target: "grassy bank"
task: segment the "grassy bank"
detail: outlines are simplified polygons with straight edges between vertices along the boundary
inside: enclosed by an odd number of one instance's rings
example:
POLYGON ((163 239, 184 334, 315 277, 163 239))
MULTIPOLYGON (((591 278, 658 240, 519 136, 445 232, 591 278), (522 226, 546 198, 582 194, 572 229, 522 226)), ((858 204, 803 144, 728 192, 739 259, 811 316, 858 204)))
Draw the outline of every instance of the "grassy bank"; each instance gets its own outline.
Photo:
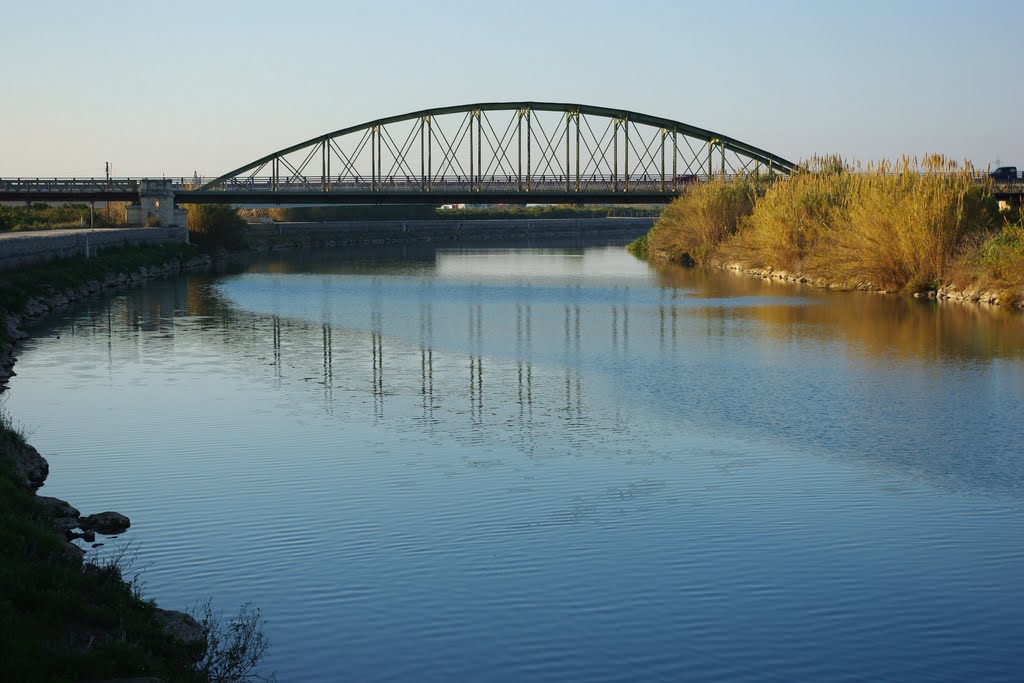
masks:
POLYGON ((834 286, 908 292, 934 291, 943 286, 1001 292, 1000 303, 1016 304, 1024 300, 1024 232, 1018 215, 1000 214, 989 185, 977 181, 970 169, 962 169, 940 157, 931 157, 918 164, 909 160, 855 172, 835 159, 814 160, 809 171, 766 186, 741 179, 692 187, 665 210, 652 231, 631 249, 654 259, 711 265, 736 264, 746 268, 782 271, 834 286))

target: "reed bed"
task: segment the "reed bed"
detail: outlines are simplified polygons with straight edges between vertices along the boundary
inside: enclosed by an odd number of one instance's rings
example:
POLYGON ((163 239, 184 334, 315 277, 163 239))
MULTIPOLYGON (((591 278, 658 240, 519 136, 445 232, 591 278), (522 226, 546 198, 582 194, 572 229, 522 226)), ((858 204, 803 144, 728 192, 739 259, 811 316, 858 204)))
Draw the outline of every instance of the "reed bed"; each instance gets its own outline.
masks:
POLYGON ((919 291, 934 289, 951 278, 955 261, 985 238, 995 233, 999 226, 998 206, 987 183, 978 183, 971 167, 959 168, 940 157, 931 157, 921 168, 906 159, 896 168, 883 164, 872 172, 857 174, 846 210, 828 232, 819 249, 822 260, 818 267, 822 276, 837 281, 862 279, 881 289, 919 291))
POLYGON ((846 213, 856 176, 836 157, 815 158, 809 163, 810 171, 798 175, 786 181, 773 184, 758 202, 733 239, 719 251, 718 257, 742 262, 752 267, 767 267, 795 272, 818 269, 807 260, 817 261, 817 249, 821 238, 835 227, 846 213))
POLYGON ((937 289, 940 285, 982 279, 1004 289, 1024 288, 1024 225, 1001 217, 989 183, 978 179, 974 169, 936 155, 920 160, 907 158, 866 168, 849 167, 836 157, 815 158, 805 166, 806 170, 782 182, 757 184, 750 180, 718 181, 692 188, 670 205, 647 238, 652 258, 698 264, 732 262, 748 267, 786 271, 839 285, 914 292, 937 289))
POLYGON ((739 231, 741 222, 753 212, 758 186, 753 179, 736 179, 731 181, 719 180, 688 187, 682 195, 668 206, 647 236, 646 249, 649 254, 656 254, 659 258, 689 263, 706 263, 716 252, 719 245, 739 231))

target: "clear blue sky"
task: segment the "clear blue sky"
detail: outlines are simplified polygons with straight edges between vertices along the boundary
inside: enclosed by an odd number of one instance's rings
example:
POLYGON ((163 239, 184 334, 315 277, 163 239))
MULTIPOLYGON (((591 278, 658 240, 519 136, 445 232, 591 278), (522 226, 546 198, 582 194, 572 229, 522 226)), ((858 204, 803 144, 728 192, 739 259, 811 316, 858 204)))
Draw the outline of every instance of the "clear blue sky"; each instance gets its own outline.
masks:
POLYGON ((103 161, 111 161, 118 175, 216 175, 282 147, 340 127, 416 109, 481 101, 551 100, 617 107, 671 118, 715 130, 795 160, 827 152, 865 161, 936 152, 986 165, 997 160, 1024 167, 1024 3, 1019 0, 715 1, 459 2, 250 0, 246 2, 63 2, 0 0, 2 91, 0 98, 0 176, 103 175, 103 161))

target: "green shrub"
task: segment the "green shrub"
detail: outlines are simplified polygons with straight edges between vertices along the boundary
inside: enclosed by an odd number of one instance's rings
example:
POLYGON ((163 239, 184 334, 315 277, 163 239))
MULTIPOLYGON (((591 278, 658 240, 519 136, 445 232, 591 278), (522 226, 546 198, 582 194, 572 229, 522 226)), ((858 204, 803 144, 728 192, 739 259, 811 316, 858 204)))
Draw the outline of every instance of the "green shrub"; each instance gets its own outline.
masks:
POLYGON ((653 230, 653 227, 649 232, 633 241, 627 246, 627 250, 635 256, 642 259, 646 259, 648 257, 649 241, 650 235, 653 230))

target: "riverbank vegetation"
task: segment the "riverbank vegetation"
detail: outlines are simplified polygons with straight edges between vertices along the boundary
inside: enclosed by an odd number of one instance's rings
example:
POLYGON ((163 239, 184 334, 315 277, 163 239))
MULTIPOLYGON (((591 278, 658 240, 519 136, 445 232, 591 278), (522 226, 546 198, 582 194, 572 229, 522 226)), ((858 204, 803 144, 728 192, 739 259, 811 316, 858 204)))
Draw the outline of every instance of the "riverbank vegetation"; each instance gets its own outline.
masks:
POLYGON ((744 268, 779 271, 840 287, 913 292, 935 291, 941 286, 1003 291, 1000 301, 1013 304, 1024 300, 1024 236, 1019 214, 1000 213, 988 183, 978 181, 973 171, 934 155, 919 163, 911 160, 854 170, 835 158, 813 159, 809 169, 786 180, 768 184, 739 179, 693 186, 664 211, 651 232, 631 248, 634 253, 645 252, 651 259, 710 265, 736 264, 744 268))
POLYGON ((227 205, 215 204, 192 204, 183 206, 188 212, 188 228, 191 241, 206 250, 216 250, 220 249, 235 250, 245 247, 245 229, 246 223, 237 210, 227 205))
POLYGON ((65 228, 96 227, 113 227, 125 225, 127 214, 127 202, 112 202, 103 204, 91 211, 90 206, 86 204, 73 204, 51 205, 44 203, 34 203, 30 206, 0 205, 0 232, 11 231, 39 230, 65 228))

